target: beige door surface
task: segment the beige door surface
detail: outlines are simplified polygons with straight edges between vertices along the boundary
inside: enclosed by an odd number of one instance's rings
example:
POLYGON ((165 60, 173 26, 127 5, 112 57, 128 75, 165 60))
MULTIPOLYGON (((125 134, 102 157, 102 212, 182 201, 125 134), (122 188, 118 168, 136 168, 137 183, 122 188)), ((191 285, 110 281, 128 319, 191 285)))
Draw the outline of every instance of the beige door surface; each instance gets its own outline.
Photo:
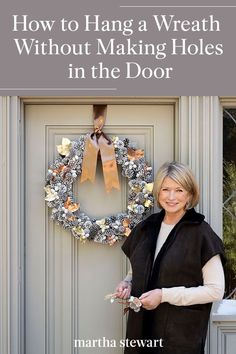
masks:
MULTIPOLYGON (((62 136, 73 140, 82 134, 92 131, 92 104, 63 104, 59 105, 29 104, 25 110, 25 206, 26 213, 25 222, 25 263, 24 303, 25 323, 25 354, 115 353, 121 353, 120 340, 125 337, 125 319, 120 305, 104 301, 104 295, 113 291, 117 283, 124 277, 128 266, 119 244, 112 247, 93 243, 81 243, 72 237, 70 233, 50 220, 50 213, 44 201, 44 181, 49 162, 53 161, 57 156, 56 145, 61 143, 62 136), (92 343, 93 348, 74 348, 74 339, 89 340, 103 340, 92 343), (106 338, 109 345, 117 344, 114 348, 100 348, 106 338)), ((174 156, 174 105, 131 105, 108 105, 106 124, 104 130, 109 135, 125 136, 137 143, 137 147, 144 149, 146 159, 153 167, 155 172, 160 165, 167 160, 172 160, 174 156)), ((83 209, 89 216, 100 217, 126 210, 127 179, 120 176, 121 191, 113 191, 109 194, 105 193, 101 169, 98 165, 95 185, 88 182, 81 185, 77 180, 74 186, 74 191, 83 209)))

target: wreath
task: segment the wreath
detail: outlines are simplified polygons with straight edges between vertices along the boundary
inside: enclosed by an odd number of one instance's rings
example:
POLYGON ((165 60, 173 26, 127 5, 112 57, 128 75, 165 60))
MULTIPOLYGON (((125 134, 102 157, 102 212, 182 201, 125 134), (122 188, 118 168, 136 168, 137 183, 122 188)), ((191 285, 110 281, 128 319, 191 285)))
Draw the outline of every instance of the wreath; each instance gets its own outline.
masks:
POLYGON ((136 149, 135 144, 131 142, 126 138, 112 137, 112 143, 114 147, 116 163, 121 166, 121 172, 124 177, 128 178, 128 184, 129 188, 128 195, 127 210, 118 214, 107 216, 101 219, 92 218, 87 215, 81 210, 80 205, 73 194, 73 183, 82 172, 82 166, 86 141, 90 135, 82 135, 75 141, 71 141, 66 138, 62 138, 62 144, 57 146, 59 155, 56 159, 50 166, 47 172, 46 183, 45 188, 47 205, 52 209, 51 218, 66 229, 71 230, 73 236, 83 242, 87 240, 92 240, 99 243, 112 245, 128 236, 136 224, 141 221, 146 214, 150 211, 154 201, 152 193, 153 186, 152 179, 152 169, 145 160, 143 151, 136 149))

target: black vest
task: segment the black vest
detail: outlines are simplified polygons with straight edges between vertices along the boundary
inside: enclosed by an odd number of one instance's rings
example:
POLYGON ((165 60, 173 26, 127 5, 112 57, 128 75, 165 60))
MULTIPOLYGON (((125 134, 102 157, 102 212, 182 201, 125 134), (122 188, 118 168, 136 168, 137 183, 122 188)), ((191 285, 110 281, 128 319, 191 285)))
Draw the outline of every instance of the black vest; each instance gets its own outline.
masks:
MULTIPOLYGON (((124 243, 122 249, 130 260, 133 272, 132 281, 132 295, 138 297, 143 293, 151 289, 183 286, 188 287, 195 287, 203 285, 202 266, 216 254, 221 254, 223 264, 225 260, 222 241, 204 220, 204 216, 192 209, 187 211, 183 217, 172 230, 153 263, 157 239, 165 211, 152 215, 137 225, 124 243)), ((177 306, 162 302, 155 310, 149 311, 142 309, 137 313, 130 310, 127 327, 127 339, 163 339, 163 348, 159 347, 141 349, 137 347, 127 347, 125 353, 134 353, 189 354, 199 354, 203 352, 210 312, 212 303, 187 306, 177 306)))

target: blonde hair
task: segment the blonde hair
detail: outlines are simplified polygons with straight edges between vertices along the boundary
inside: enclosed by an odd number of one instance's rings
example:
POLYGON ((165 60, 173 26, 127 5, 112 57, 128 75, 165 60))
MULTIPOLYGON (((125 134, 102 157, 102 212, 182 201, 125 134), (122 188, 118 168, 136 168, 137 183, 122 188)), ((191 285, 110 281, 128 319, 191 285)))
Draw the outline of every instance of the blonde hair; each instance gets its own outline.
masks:
POLYGON ((179 162, 174 161, 172 162, 167 162, 162 165, 159 169, 156 175, 154 183, 153 192, 154 196, 155 196, 158 207, 162 208, 158 200, 161 187, 165 178, 168 177, 175 181, 177 183, 189 193, 191 197, 189 202, 186 208, 190 209, 194 207, 198 204, 199 200, 199 188, 194 176, 190 168, 179 162))

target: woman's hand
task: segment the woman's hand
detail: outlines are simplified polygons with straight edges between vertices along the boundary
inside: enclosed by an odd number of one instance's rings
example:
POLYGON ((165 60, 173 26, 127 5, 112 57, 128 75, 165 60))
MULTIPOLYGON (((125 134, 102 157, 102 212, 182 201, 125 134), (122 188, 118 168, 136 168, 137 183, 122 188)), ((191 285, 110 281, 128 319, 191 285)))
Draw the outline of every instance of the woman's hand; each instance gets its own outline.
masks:
POLYGON ((121 281, 118 285, 115 290, 117 297, 121 299, 126 299, 130 297, 131 289, 131 282, 125 281, 121 281))
POLYGON ((156 308, 161 303, 162 295, 162 290, 160 289, 156 289, 152 290, 142 294, 139 298, 140 299, 142 303, 142 307, 147 310, 152 310, 156 308))

